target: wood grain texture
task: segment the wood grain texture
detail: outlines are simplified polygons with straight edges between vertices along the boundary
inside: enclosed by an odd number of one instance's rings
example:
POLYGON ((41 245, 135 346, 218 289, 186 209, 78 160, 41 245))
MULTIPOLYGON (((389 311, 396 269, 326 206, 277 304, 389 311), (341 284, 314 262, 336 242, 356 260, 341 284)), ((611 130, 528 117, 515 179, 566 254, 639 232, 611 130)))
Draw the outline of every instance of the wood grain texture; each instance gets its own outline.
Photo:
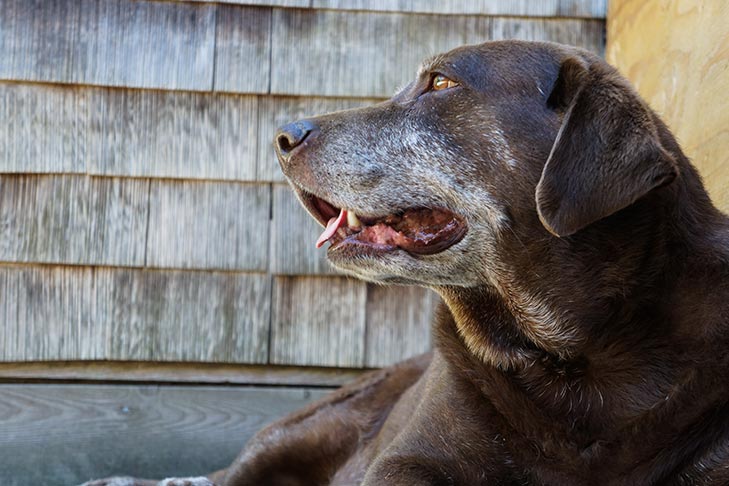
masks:
POLYGON ((253 96, 225 96, 201 93, 105 89, 90 89, 93 108, 90 115, 91 130, 84 135, 88 138, 88 164, 90 173, 95 174, 141 177, 160 177, 249 181, 255 179, 257 146, 257 98, 253 96))
POLYGON ((462 0, 442 0, 438 1, 426 0, 312 0, 312 8, 381 11, 410 12, 442 14, 484 15, 503 16, 554 17, 572 17, 605 18, 607 7, 607 0, 542 0, 538 1, 524 0, 494 0, 484 1, 462 0))
POLYGON ((3 121, 0 125, 0 173, 86 173, 86 134, 89 130, 88 103, 88 94, 87 90, 71 89, 55 86, 26 85, 15 83, 0 82, 0 117, 3 121))
POLYGON ((368 284, 366 310, 366 355, 365 364, 369 367, 378 367, 390 365, 429 350, 431 346, 431 323, 436 306, 440 299, 434 292, 424 288, 396 286, 385 287, 368 284))
POLYGON ((207 3, 216 3, 236 5, 264 6, 281 7, 310 8, 311 4, 311 0, 215 0, 215 2, 211 0, 188 0, 194 2, 207 3))
POLYGON ((597 20, 560 19, 526 19, 503 17, 493 19, 492 26, 492 40, 518 39, 536 41, 545 41, 556 42, 585 48, 602 56, 604 52, 605 22, 597 20))
POLYGON ((70 88, 44 84, 0 83, 0 116, 13 122, 0 124, 0 172, 33 173, 86 173, 109 176, 158 177, 252 181, 256 176, 258 101, 257 96, 223 95, 206 93, 77 87, 70 88))
POLYGON ((148 203, 148 181, 137 180, 58 175, 33 176, 19 175, 0 175, 0 261, 141 266, 144 262, 144 248, 148 203))
POLYGON ((494 38, 510 37, 524 39, 548 40, 573 44, 602 53, 604 22, 597 20, 542 19, 518 18, 492 18, 498 24, 494 28, 491 17, 480 16, 432 15, 316 10, 274 9, 273 18, 271 93, 278 94, 322 95, 328 96, 388 97, 401 85, 414 77, 419 63, 425 58, 464 44, 478 43, 494 38), (301 46, 306 46, 306 56, 301 55, 301 46))
POLYGON ((3 425, 0 437, 0 481, 4 486, 73 485, 90 479, 124 473, 145 477, 195 476, 228 466, 248 439, 266 424, 325 395, 328 390, 297 388, 73 385, 0 385, 0 421, 3 425))
POLYGON ((333 387, 340 386, 357 378, 367 370, 343 368, 283 366, 196 362, 90 361, 64 361, 62 362, 20 362, 0 363, 0 382, 85 382, 136 383, 156 383, 246 385, 272 385, 333 387))
POLYGON ((271 19, 272 13, 270 8, 238 7, 221 5, 217 9, 215 76, 214 89, 218 91, 249 93, 268 93, 270 79, 271 27, 271 19))
POLYGON ((270 316, 270 279, 267 275, 221 273, 110 271, 98 273, 93 303, 98 311, 95 317, 95 324, 110 329, 108 358, 122 360, 179 361, 265 363, 268 356, 268 340, 270 316))
POLYGON ((273 288, 271 343, 270 362, 275 364, 353 367, 362 367, 364 362, 366 283, 338 277, 275 277, 273 288))
POLYGON ((259 111, 258 138, 257 181, 286 181, 277 161, 273 145, 274 136, 278 127, 293 121, 310 116, 320 115, 326 113, 370 105, 382 100, 377 98, 334 98, 265 96, 260 98, 259 111))
POLYGON ((270 279, 264 275, 133 270, 113 268, 2 266, 0 270, 0 315, 4 324, 0 329, 0 361, 103 360, 195 361, 265 363, 268 355, 268 329, 270 318, 270 279))
POLYGON ((490 32, 490 20, 485 17, 470 17, 314 10, 274 9, 273 18, 271 92, 277 94, 371 97, 390 97, 396 88, 414 76, 418 65, 423 58, 459 45, 487 40, 490 32), (306 46, 306 55, 302 55, 300 46, 306 46))
POLYGON ((269 185, 210 182, 169 181, 154 180, 151 184, 149 226, 147 253, 147 266, 156 267, 266 271, 268 264, 270 195, 271 189, 269 185))
POLYGON ((668 0, 611 0, 607 53, 607 61, 617 66, 635 86, 639 92, 658 113, 677 137, 685 153, 698 168, 715 204, 725 212, 729 212, 729 104, 726 93, 729 85, 729 3, 720 1, 701 2, 668 0))
POLYGON ((280 184, 273 184, 273 215, 271 233, 271 247, 270 270, 274 275, 331 275, 339 273, 328 262, 326 258, 326 248, 315 249, 315 243, 323 228, 305 211, 288 185, 280 184))
POLYGON ((0 79, 43 81, 116 86, 196 90, 211 90, 213 81, 214 61, 215 7, 211 5, 199 5, 170 2, 112 0, 0 0, 0 53, 0 79))

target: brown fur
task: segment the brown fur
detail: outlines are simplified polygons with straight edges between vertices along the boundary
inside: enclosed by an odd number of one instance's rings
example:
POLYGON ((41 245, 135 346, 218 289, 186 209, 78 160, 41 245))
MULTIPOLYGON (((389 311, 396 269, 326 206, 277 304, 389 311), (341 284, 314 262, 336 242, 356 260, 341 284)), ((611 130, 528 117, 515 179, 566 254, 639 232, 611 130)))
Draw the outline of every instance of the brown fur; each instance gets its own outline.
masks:
POLYGON ((306 120, 307 134, 293 134, 291 125, 281 132, 287 143, 278 147, 282 166, 291 183, 337 205, 370 214, 430 203, 460 212, 470 225, 466 238, 440 254, 415 258, 402 252, 369 258, 329 249, 331 262, 348 272, 372 281, 414 283, 434 288, 445 301, 434 324, 435 351, 428 355, 370 375, 257 434, 230 469, 215 477, 226 486, 297 485, 729 485, 729 220, 713 207, 697 174, 666 127, 617 72, 592 54, 553 44, 506 41, 457 49, 427 62, 417 80, 386 104, 306 120), (457 88, 435 93, 426 89, 433 70, 460 82, 457 88))

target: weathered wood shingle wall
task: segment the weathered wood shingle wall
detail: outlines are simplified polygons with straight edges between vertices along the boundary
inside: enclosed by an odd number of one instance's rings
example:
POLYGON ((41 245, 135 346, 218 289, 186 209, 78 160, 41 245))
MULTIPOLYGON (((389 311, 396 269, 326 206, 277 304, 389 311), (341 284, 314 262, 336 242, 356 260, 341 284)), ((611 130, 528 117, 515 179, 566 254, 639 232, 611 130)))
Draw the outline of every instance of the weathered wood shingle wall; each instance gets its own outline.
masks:
MULTIPOLYGON (((369 104, 387 97, 415 74, 419 60, 458 45, 511 37, 565 42, 603 53, 606 0, 240 0, 202 1, 94 0, 0 0, 0 378, 52 378, 145 381, 235 382, 333 385, 348 375, 340 368, 376 367, 396 361, 429 348, 428 320, 437 299, 425 290, 375 287, 336 275, 313 245, 320 228, 300 208, 278 169, 271 145, 276 126, 303 116, 369 104), (140 376, 126 364, 100 366, 102 361, 151 363, 140 376), (189 372, 189 363, 219 363, 217 372, 189 372), (240 378, 230 365, 246 367, 249 378, 240 378), (185 373, 176 374, 162 362, 172 362, 185 373), (338 372, 302 367, 338 367, 338 372)), ((36 437, 0 398, 0 418, 19 421, 11 434, 0 434, 0 449, 36 437)), ((42 388, 15 396, 62 396, 42 388)), ((44 414, 44 397, 26 406, 44 414)))
POLYGON ((297 204, 279 172, 270 144, 276 126, 301 116, 368 104, 387 96, 413 75, 420 59, 461 44, 511 37, 572 43, 603 53, 605 0, 531 2, 399 1, 293 0, 226 3, 112 0, 0 0, 0 242, 0 317, 0 361, 107 360, 195 361, 359 367, 384 365, 428 348, 427 322, 435 299, 424 290, 380 289, 338 277, 313 245, 318 229, 297 204))

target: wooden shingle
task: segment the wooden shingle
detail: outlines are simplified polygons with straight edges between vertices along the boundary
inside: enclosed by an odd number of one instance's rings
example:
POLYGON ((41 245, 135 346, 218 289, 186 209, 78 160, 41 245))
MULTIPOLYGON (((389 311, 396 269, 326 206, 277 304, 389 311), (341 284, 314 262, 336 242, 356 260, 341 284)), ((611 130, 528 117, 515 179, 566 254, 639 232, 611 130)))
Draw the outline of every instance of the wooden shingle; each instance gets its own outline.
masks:
POLYGON ((214 89, 220 91, 246 93, 265 93, 269 91, 270 76, 271 22, 272 12, 270 8, 242 7, 221 5, 217 7, 216 47, 214 89))
POLYGON ((0 82, 0 131, 0 173, 86 173, 86 135, 89 129, 88 110, 88 90, 45 85, 31 85, 16 83, 0 82))
POLYGON ((603 22, 594 20, 579 20, 487 17, 481 16, 432 15, 323 10, 274 9, 273 16, 271 92, 275 94, 374 97, 389 97, 399 86, 413 78, 420 62, 425 58, 464 44, 473 44, 500 37, 504 27, 498 27, 495 35, 492 29, 492 19, 506 25, 514 38, 525 39, 542 39, 573 44, 600 53, 603 48, 603 22), (306 46, 306 56, 301 55, 301 46, 306 46))
POLYGON ((366 367, 377 367, 390 365, 429 350, 431 346, 431 324, 439 297, 432 291, 418 287, 390 286, 386 287, 368 284, 366 311, 366 367))
POLYGON ((39 173, 86 173, 109 176, 158 177, 251 181, 256 177, 258 98, 253 96, 170 91, 128 90, 88 87, 65 88, 44 84, 0 83, 0 116, 9 123, 0 124, 0 172, 39 173))
POLYGON ((362 367, 364 362, 366 283, 339 277, 275 277, 273 287, 272 320, 270 363, 275 364, 287 364, 350 367, 362 367))
POLYGON ((519 18, 499 17, 492 20, 492 40, 512 39, 512 38, 537 41, 548 41, 572 45, 585 48, 602 56, 604 52, 604 22, 596 20, 558 19, 523 19, 519 18))
POLYGON ((213 81, 215 30, 215 6, 174 2, 110 0, 0 0, 0 72, 0 79, 56 82, 116 86, 195 90, 211 90, 213 81))
POLYGON ((257 98, 253 96, 225 96, 203 93, 102 89, 92 89, 93 109, 90 115, 92 129, 88 134, 88 159, 89 171, 94 174, 142 177, 161 177, 249 181, 255 179, 257 144, 257 98))
POLYGON ((1 175, 0 180, 0 262, 28 262, 140 266, 144 264, 144 247, 147 219, 149 181, 142 180, 103 178, 69 175, 1 175))
POLYGON ((437 16, 344 11, 316 10, 274 9, 273 17, 271 93, 278 94, 371 97, 390 97, 397 88, 415 75, 419 63, 423 58, 462 44, 486 40, 489 36, 489 18, 483 17, 437 16), (300 54, 301 46, 306 46, 306 56, 300 54))
POLYGON ((269 276, 257 274, 211 273, 80 267, 17 267, 0 265, 0 315, 4 324, 0 329, 0 361, 105 360, 195 361, 265 363, 268 355, 268 338, 270 291, 269 276))
POLYGON ((94 289, 94 307, 99 311, 95 318, 97 324, 110 330, 107 359, 159 361, 194 361, 250 363, 266 363, 268 356, 268 340, 270 316, 270 277, 260 274, 168 271, 102 270, 97 271, 94 289))
POLYGON ((502 0, 475 1, 471 0, 397 0, 312 0, 312 8, 355 10, 411 12, 438 14, 480 15, 534 17, 572 17, 605 18, 607 9, 607 0, 550 0, 528 1, 502 0))
POLYGON ((153 180, 151 184, 150 197, 149 231, 147 241, 147 266, 156 267, 263 271, 268 268, 270 186, 263 184, 153 180))

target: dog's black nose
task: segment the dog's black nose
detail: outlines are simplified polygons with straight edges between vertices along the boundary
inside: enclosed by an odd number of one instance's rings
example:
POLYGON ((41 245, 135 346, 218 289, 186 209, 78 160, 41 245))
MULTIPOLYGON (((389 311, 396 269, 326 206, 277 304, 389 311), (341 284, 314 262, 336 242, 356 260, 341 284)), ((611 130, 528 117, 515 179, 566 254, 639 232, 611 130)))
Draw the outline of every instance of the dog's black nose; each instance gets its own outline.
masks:
POLYGON ((310 121, 306 120, 300 120, 283 126, 278 129, 275 138, 275 144, 278 154, 282 159, 286 159, 294 149, 298 146, 317 129, 316 125, 310 121))

